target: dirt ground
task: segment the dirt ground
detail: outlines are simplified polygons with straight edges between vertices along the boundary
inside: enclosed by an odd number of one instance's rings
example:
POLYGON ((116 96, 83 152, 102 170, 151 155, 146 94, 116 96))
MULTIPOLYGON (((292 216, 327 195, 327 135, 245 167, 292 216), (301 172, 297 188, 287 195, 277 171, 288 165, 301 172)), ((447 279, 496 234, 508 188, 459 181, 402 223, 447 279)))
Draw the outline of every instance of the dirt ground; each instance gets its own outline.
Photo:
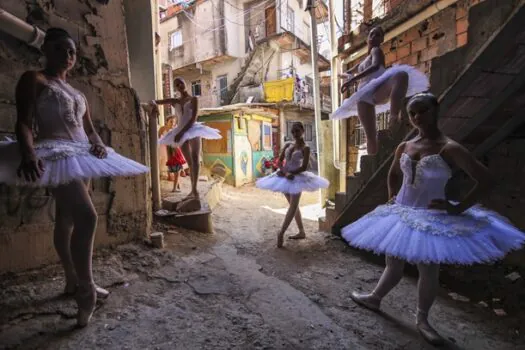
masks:
MULTIPOLYGON (((236 189, 224 185, 223 199, 212 215, 216 234, 202 234, 159 225, 158 229, 166 233, 166 249, 157 251, 140 242, 97 252, 95 264, 96 282, 112 291, 110 298, 99 306, 89 327, 79 330, 74 328, 74 302, 60 297, 63 281, 60 269, 54 266, 16 276, 5 276, 0 284, 0 348, 21 349, 432 349, 418 335, 413 323, 416 301, 416 282, 408 268, 408 277, 384 300, 383 313, 373 313, 354 304, 348 296, 353 289, 370 290, 382 272, 381 259, 372 259, 346 246, 343 241, 327 233, 317 233, 315 195, 307 195, 302 200, 308 239, 301 241, 285 241, 285 249, 275 249, 276 237, 286 206, 282 196, 248 187, 236 189)), ((486 281, 470 290, 463 285, 451 286, 455 274, 446 273, 446 283, 432 311, 431 318, 436 327, 449 340, 446 349, 525 349, 523 308, 502 306, 508 314, 500 317, 493 310, 501 300, 483 291, 494 291, 486 281), (492 297, 490 301, 477 302, 488 295, 492 297)), ((512 295, 522 291, 522 278, 514 281, 512 295)), ((288 234, 298 232, 293 223, 288 234)))

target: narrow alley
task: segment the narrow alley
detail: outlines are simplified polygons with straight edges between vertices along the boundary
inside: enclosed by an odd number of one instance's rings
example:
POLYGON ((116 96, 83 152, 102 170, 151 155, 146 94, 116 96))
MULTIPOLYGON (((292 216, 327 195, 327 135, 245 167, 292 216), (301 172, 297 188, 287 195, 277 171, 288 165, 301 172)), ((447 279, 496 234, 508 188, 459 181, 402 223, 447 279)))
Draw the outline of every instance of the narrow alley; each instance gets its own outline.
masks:
MULTIPOLYGON (((283 250, 275 249, 275 236, 283 217, 284 199, 279 195, 261 191, 250 186, 239 188, 224 186, 223 199, 212 215, 216 233, 209 235, 167 227, 157 227, 166 232, 166 250, 156 250, 139 243, 124 245, 110 251, 98 251, 95 261, 95 279, 112 294, 96 311, 91 326, 81 330, 74 330, 75 302, 59 298, 63 285, 61 270, 55 265, 42 270, 30 272, 3 281, 0 290, 0 344, 7 349, 318 349, 431 349, 419 336, 412 322, 415 309, 415 279, 408 276, 383 304, 384 314, 376 314, 361 308, 347 297, 353 288, 370 289, 380 274, 383 267, 355 252, 335 236, 317 232, 315 196, 310 194, 301 200, 309 239, 302 241, 287 241, 283 250)), ((434 319, 442 320, 435 325, 449 341, 448 349, 516 349, 523 345, 523 324, 517 316, 498 317, 490 308, 473 303, 443 288, 433 310, 434 319)), ((296 229, 293 223, 290 234, 296 229)))

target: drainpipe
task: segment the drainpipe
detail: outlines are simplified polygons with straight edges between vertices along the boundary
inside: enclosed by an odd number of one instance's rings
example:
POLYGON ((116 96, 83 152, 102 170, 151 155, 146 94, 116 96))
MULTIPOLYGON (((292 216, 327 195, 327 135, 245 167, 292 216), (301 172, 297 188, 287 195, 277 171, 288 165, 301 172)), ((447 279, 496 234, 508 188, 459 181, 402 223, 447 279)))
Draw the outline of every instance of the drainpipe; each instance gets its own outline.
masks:
MULTIPOLYGON (((384 37, 384 43, 396 37, 405 32, 411 28, 435 15, 446 8, 458 2, 460 0, 438 0, 431 5, 426 8, 407 20, 401 24, 395 27, 386 33, 384 37)), ((353 53, 346 58, 344 62, 345 64, 349 62, 353 61, 360 57, 368 53, 367 47, 363 47, 363 48, 353 53)))
MULTIPOLYGON (((333 165, 339 172, 339 187, 338 192, 346 192, 346 121, 342 120, 338 121, 332 121, 333 149, 333 165)), ((338 55, 338 50, 336 30, 335 5, 335 0, 328 0, 329 13, 331 56, 331 85, 332 111, 335 111, 339 106, 339 99, 340 95, 339 91, 338 76, 341 66, 341 65, 338 55)))
POLYGON ((2 31, 38 49, 40 49, 43 42, 46 33, 35 26, 31 25, 15 16, 0 8, 0 31, 2 31))

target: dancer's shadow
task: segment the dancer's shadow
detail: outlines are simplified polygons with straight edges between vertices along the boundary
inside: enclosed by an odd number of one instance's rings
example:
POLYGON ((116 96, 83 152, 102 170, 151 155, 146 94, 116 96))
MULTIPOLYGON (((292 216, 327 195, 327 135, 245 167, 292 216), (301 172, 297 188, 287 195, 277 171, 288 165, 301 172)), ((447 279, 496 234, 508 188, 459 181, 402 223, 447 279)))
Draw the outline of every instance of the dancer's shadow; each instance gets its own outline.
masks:
POLYGON ((444 337, 445 341, 445 344, 441 346, 434 346, 426 342, 421 336, 414 325, 414 324, 403 319, 398 318, 384 311, 381 310, 377 311, 371 311, 381 316, 390 322, 399 330, 406 335, 414 339, 418 339, 421 344, 427 345, 421 348, 424 349, 429 349, 436 348, 448 350, 466 350, 454 342, 456 341, 452 338, 444 337))

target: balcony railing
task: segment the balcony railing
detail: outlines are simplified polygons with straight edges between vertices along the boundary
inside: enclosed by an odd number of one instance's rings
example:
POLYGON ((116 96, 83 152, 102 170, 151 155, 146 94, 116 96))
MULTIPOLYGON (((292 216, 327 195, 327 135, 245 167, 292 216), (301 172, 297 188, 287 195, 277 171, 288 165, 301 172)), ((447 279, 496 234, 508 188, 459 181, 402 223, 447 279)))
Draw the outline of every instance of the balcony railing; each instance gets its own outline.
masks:
MULTIPOLYGON (((314 109, 313 88, 313 84, 308 79, 297 79, 292 77, 292 78, 283 79, 265 82, 264 85, 265 98, 266 102, 292 102, 303 108, 314 109)), ((326 113, 331 113, 331 100, 330 96, 321 93, 321 110, 326 113)))

